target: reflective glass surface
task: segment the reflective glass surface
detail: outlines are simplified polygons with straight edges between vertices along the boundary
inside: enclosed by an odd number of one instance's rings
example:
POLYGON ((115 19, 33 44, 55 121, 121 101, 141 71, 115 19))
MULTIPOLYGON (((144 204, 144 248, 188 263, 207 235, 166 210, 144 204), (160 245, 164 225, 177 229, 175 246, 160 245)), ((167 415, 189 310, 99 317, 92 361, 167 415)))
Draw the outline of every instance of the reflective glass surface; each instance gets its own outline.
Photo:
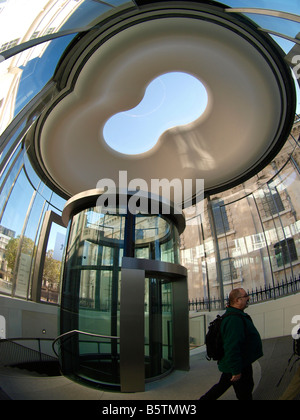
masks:
POLYGON ((36 95, 40 92, 53 75, 57 64, 68 44, 72 41, 78 30, 83 30, 94 25, 104 13, 113 11, 117 8, 128 2, 119 0, 105 2, 89 0, 30 0, 26 2, 19 0, 8 0, 0 3, 0 135, 22 108, 36 95), (12 49, 23 44, 27 47, 22 53, 16 54, 6 60, 2 56, 12 49), (43 36, 54 37, 57 33, 70 34, 44 43, 43 36), (39 44, 34 47, 28 48, 30 41, 39 44))
POLYGON ((130 2, 122 0, 103 1, 85 0, 29 0, 25 2, 21 0, 7 0, 0 3, 0 20, 1 24, 0 37, 0 50, 5 50, 26 41, 69 30, 72 31, 92 25, 97 18, 105 13, 113 10, 117 7, 130 2))
POLYGON ((30 48, 0 63, 0 97, 2 97, 3 104, 2 119, 0 123, 0 133, 2 133, 13 119, 29 102, 33 98, 41 91, 53 75, 58 62, 67 46, 75 36, 73 35, 66 36, 43 43, 35 47, 30 48), (3 96, 6 92, 7 97, 3 96), (6 113, 4 108, 6 106, 6 113))
POLYGON ((252 0, 250 2, 247 0, 228 0, 223 3, 233 8, 256 8, 273 10, 282 11, 299 15, 299 8, 300 6, 298 1, 296 0, 252 0))
POLYGON ((233 287, 242 287, 249 291, 254 303, 292 293, 300 289, 300 205, 300 155, 299 144, 300 126, 297 119, 292 134, 283 149, 268 167, 246 183, 224 193, 209 197, 206 201, 204 214, 196 214, 187 220, 187 227, 182 237, 181 261, 189 269, 189 289, 191 302, 199 302, 196 309, 217 309, 226 304, 228 294, 233 287))
POLYGON ((245 15, 256 22, 262 28, 277 32, 292 37, 296 38, 300 31, 300 23, 278 17, 271 16, 267 16, 253 13, 245 13, 245 15))
POLYGON ((173 348, 172 344, 173 340, 172 335, 172 312, 173 308, 172 295, 172 283, 156 278, 147 278, 145 286, 145 356, 146 378, 152 378, 160 375, 169 370, 172 366, 173 348))
MULTIPOLYGON (((82 211, 74 216, 71 221, 63 277, 61 300, 61 313, 60 317, 61 333, 75 329, 85 333, 116 337, 120 335, 120 288, 122 257, 124 252, 124 242, 126 215, 101 214, 96 207, 82 211)), ((151 278, 145 280, 145 360, 146 378, 154 377, 163 373, 171 367, 172 351, 172 284, 162 279, 151 278)), ((118 340, 114 338, 85 337, 80 333, 61 342, 63 371, 70 369, 74 375, 101 383, 119 384, 119 364, 120 352, 118 340), (67 362, 73 365, 66 368, 63 356, 71 342, 73 346, 78 346, 78 355, 67 362)), ((160 217, 151 217, 144 216, 136 218, 135 241, 138 257, 150 259, 177 260, 177 248, 173 243, 171 224, 160 217)))
POLYGON ((153 259, 173 263, 179 263, 179 238, 177 229, 167 220, 159 216, 145 216, 139 215, 136 219, 135 242, 135 254, 136 258, 140 258, 153 259))

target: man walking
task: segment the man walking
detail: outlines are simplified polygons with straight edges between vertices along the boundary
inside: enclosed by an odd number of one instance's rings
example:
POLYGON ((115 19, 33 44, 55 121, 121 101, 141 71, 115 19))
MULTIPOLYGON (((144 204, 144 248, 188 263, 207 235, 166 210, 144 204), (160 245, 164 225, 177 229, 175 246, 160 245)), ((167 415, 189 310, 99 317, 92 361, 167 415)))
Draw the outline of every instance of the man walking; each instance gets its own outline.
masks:
POLYGON ((226 315, 221 324, 221 332, 224 350, 224 355, 218 363, 218 367, 222 374, 219 382, 200 398, 200 400, 217 400, 232 384, 238 400, 252 400, 252 393, 254 385, 252 367, 252 363, 263 356, 261 338, 250 317, 244 310, 248 305, 249 297, 243 288, 240 288, 232 290, 229 296, 229 305, 226 311, 226 315))

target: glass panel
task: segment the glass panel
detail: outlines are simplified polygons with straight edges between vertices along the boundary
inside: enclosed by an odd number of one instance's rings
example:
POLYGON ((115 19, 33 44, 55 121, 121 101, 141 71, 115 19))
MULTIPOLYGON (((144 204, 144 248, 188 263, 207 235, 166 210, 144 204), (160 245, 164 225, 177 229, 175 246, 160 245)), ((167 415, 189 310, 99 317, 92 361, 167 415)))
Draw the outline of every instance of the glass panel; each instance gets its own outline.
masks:
POLYGON ((3 226, 0 226, 0 256, 1 260, 0 281, 0 294, 6 294, 11 295, 12 291, 12 272, 14 265, 14 252, 15 232, 3 226), (9 248, 7 245, 10 243, 9 248), (10 246, 12 250, 10 251, 10 246))
POLYGON ((224 3, 231 7, 257 8, 275 10, 283 11, 300 15, 300 8, 298 0, 288 0, 290 1, 282 0, 251 0, 251 3, 247 0, 228 0, 224 3))
POLYGON ((212 236, 207 207, 207 200, 204 201, 204 213, 198 215, 197 208, 186 210, 186 228, 181 238, 181 263, 188 269, 189 287, 189 295, 195 297, 201 297, 208 302, 210 297, 215 299, 219 299, 219 290, 217 286, 217 267, 216 263, 217 259, 213 240, 212 236))
POLYGON ((72 10, 68 17, 63 22, 59 13, 56 18, 57 22, 53 21, 52 26, 57 29, 53 30, 56 32, 67 30, 72 30, 82 28, 89 25, 98 18, 104 13, 112 9, 112 7, 107 4, 108 2, 101 3, 90 0, 86 0, 84 1, 80 0, 72 10))
POLYGON ((16 235, 20 235, 22 231, 26 214, 32 197, 33 192, 33 188, 29 183, 25 174, 22 170, 17 179, 2 216, 1 223, 2 225, 15 231, 16 235))
MULTIPOLYGON (((260 27, 265 29, 283 34, 293 38, 296 38, 300 31, 300 23, 285 19, 276 17, 257 14, 248 13, 244 15, 251 19, 249 20, 254 20, 260 27)), ((299 10, 300 13, 300 7, 299 10)))
POLYGON ((9 171, 5 172, 5 176, 1 177, 1 181, 3 182, 1 185, 0 206, 0 210, 1 218, 4 211, 6 202, 9 197, 11 191, 18 176, 20 170, 23 164, 23 153, 21 153, 17 158, 17 159, 14 163, 14 164, 9 167, 10 173, 9 171))
POLYGON ((34 96, 40 92, 53 75, 58 62, 67 46, 75 35, 68 35, 26 50, 5 61, 0 64, 0 100, 2 99, 2 106, 7 112, 3 117, 0 129, 0 133, 4 131, 7 126, 20 111, 34 96))
POLYGON ((257 287, 264 286, 267 278, 272 283, 269 263, 263 263, 268 261, 268 252, 267 245, 257 211, 256 204, 252 195, 247 196, 247 197, 227 205, 226 206, 226 212, 232 216, 232 233, 226 236, 226 255, 228 259, 221 259, 221 265, 224 290, 224 295, 227 296, 232 288, 242 287, 249 291, 257 287))
POLYGON ((14 286, 11 293, 15 292, 14 287, 18 286, 18 296, 27 297, 27 284, 31 261, 31 256, 33 252, 34 243, 31 239, 27 239, 23 232, 24 225, 28 219, 28 211, 32 202, 34 191, 28 181, 24 171, 21 171, 17 179, 4 210, 0 223, 3 228, 8 229, 10 233, 8 241, 5 248, 5 260, 4 264, 7 271, 5 276, 7 281, 14 286))
POLYGON ((125 1, 104 1, 104 2, 89 0, 57 0, 53 5, 47 0, 28 0, 25 2, 22 0, 16 0, 12 3, 7 1, 0 9, 0 52, 23 42, 43 36, 66 30, 75 30, 88 25, 97 17, 110 10, 115 5, 123 4, 125 1))
POLYGON ((135 256, 138 258, 145 258, 159 260, 174 263, 179 263, 179 238, 177 230, 169 221, 160 216, 147 216, 137 215, 136 219, 135 238, 135 256))
MULTIPOLYGON (((19 147, 15 153, 15 160, 8 165, 1 178, 3 182, 1 189, 0 204, 1 215, 0 230, 0 292, 13 295, 22 298, 27 299, 31 299, 31 285, 36 248, 39 238, 41 223, 44 214, 47 209, 46 197, 49 200, 53 194, 50 189, 46 194, 46 186, 38 179, 23 151, 18 157, 19 147)), ((49 266, 48 273, 49 278, 44 279, 44 285, 49 285, 49 294, 42 290, 42 300, 58 303, 58 289, 54 292, 51 290, 57 286, 57 279, 50 284, 49 266), (53 292, 56 295, 54 300, 52 297, 53 292)), ((46 260, 46 267, 50 265, 54 266, 55 256, 53 261, 47 261, 50 257, 48 252, 46 260)), ((54 247, 50 248, 54 251, 54 247)))
MULTIPOLYGON (((117 337, 119 333, 119 303, 121 267, 120 251, 124 246, 124 216, 100 214, 95 208, 90 208, 74 216, 72 220, 64 271, 64 280, 61 301, 62 314, 61 319, 62 332, 72 329, 78 329, 87 333, 117 337)), ((119 342, 115 339, 107 339, 80 334, 71 338, 73 343, 79 351, 75 373, 81 377, 87 377, 92 381, 119 384, 119 342)))
POLYGON ((199 315, 190 317, 189 320, 190 344, 190 350, 205 345, 206 327, 206 317, 203 313, 203 315, 199 315))
MULTIPOLYGON (((270 34, 271 38, 276 42, 285 53, 287 55, 296 45, 296 43, 291 41, 272 34, 270 34)), ((296 88, 298 86, 296 82, 296 88)), ((297 93, 298 95, 298 92, 297 93)))
MULTIPOLYGON (((22 0, 15 0, 13 3, 9 2, 4 3, 0 8, 0 53, 28 41, 63 31, 77 31, 98 22, 101 15, 112 10, 116 7, 131 2, 122 0, 101 1, 85 0, 57 0, 54 5, 47 0, 28 0, 25 2, 22 0)), ((36 57, 41 56, 45 47, 44 45, 35 48, 36 57)), ((69 43, 74 35, 70 35, 69 43)), ((50 61, 50 68, 53 64, 50 61)))
MULTIPOLYGON (((18 146, 14 145, 15 141, 17 145, 20 141, 17 140, 20 134, 24 128, 25 126, 25 122, 23 121, 19 126, 16 131, 11 137, 5 146, 3 145, 1 143, 1 149, 2 147, 3 146, 3 151, 1 152, 0 163, 2 163, 2 162, 6 165, 10 162, 14 155, 14 153, 10 152, 11 154, 7 156, 8 153, 11 147, 12 148, 16 147, 18 146)), ((5 130, 6 125, 4 125, 4 121, 0 121, 0 133, 5 130)), ((0 73, 0 88, 1 86, 1 72, 0 73)), ((0 94, 0 104, 1 102, 1 92, 0 94)), ((0 65, 0 69, 1 71, 1 66, 0 65)))
MULTIPOLYGON (((62 213, 64 206, 66 202, 66 199, 63 198, 54 193, 52 193, 50 201, 52 207, 54 207, 56 213, 62 213)), ((43 197, 44 195, 44 190, 42 193, 43 197)), ((44 186, 44 189, 48 187, 44 186)))
MULTIPOLYGON (((299 212, 299 193, 300 189, 299 150, 293 141, 288 141, 276 159, 256 177, 246 183, 215 197, 212 202, 222 202, 223 209, 220 213, 223 219, 225 214, 229 229, 222 233, 220 228, 215 241, 212 233, 212 229, 205 226, 212 226, 210 218, 205 209, 204 214, 187 219, 187 227, 181 239, 181 249, 182 261, 188 270, 190 302, 190 310, 220 309, 219 293, 223 290, 225 300, 231 289, 235 287, 244 287, 252 296, 254 302, 288 294, 297 290, 300 272, 299 245, 299 231, 300 227, 299 212), (217 280, 219 275, 222 280, 221 288, 217 280)), ((298 131, 294 130, 295 137, 298 131)))
POLYGON ((33 268, 33 261, 35 257, 38 238, 39 227, 39 222, 42 220, 41 215, 45 208, 45 201, 42 197, 35 193, 33 202, 28 219, 25 232, 19 243, 20 249, 20 260, 17 269, 17 281, 15 293, 15 296, 26 298, 30 298, 31 294, 31 280, 33 268))
POLYGON ((66 228, 57 224, 53 222, 51 226, 46 251, 43 274, 42 273, 42 278, 41 301, 58 304, 59 300, 60 281, 61 269, 62 263, 66 232, 66 228))
MULTIPOLYGON (((122 5, 131 2, 127 0, 108 0, 104 2, 110 4, 112 4, 110 5, 117 6, 122 5)), ((132 1, 131 3, 133 3, 132 1)))
POLYGON ((172 365, 172 283, 168 283, 156 278, 145 278, 145 358, 146 378, 152 378, 162 374, 170 369, 172 365))
POLYGON ((164 362, 163 369, 165 370, 170 368, 170 363, 173 359, 173 349, 172 345, 173 341, 173 331, 172 314, 173 310, 172 287, 172 282, 162 282, 162 286, 161 284, 162 290, 162 340, 163 350, 162 352, 163 360, 169 362, 164 362))
MULTIPOLYGON (((81 211, 71 219, 69 237, 65 260, 61 298, 61 333, 77 330, 82 332, 62 341, 62 369, 64 373, 70 368, 72 373, 93 382, 116 384, 120 383, 119 370, 119 359, 120 355, 119 342, 113 338, 97 337, 86 334, 93 334, 118 337, 120 333, 120 300, 121 258, 123 254, 124 242, 125 220, 129 219, 124 215, 102 215, 96 207, 81 211), (67 353, 70 346, 72 357, 67 353)), ((147 379, 163 374, 171 368, 173 355, 172 294, 172 283, 159 278, 150 278, 145 281, 145 367, 147 379)), ((171 230, 171 223, 161 217, 139 215, 136 219, 135 241, 137 246, 137 254, 144 257, 148 255, 155 257, 172 252, 170 246, 165 245, 174 240, 176 229, 171 230)), ((173 259, 175 259, 173 248, 173 259)))
POLYGON ((276 208, 273 217, 276 222, 277 232, 277 241, 273 245, 274 249, 272 250, 275 256, 273 259, 273 271, 277 283, 285 279, 289 280, 298 277, 300 272, 300 265, 299 254, 300 250, 299 243, 299 232, 300 222, 297 209, 298 193, 300 186, 300 180, 293 166, 289 163, 281 170, 276 178, 268 185, 273 194, 273 198, 279 196, 282 203, 282 207, 278 206, 277 202, 273 201, 276 208))

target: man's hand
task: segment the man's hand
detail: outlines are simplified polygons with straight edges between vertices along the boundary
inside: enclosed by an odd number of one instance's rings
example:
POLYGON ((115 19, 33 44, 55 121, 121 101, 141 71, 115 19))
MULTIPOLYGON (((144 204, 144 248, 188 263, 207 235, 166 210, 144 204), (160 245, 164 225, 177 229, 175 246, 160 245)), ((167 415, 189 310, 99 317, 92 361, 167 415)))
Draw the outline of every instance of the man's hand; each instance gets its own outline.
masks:
POLYGON ((239 380, 240 380, 240 379, 242 375, 243 374, 236 374, 238 375, 233 375, 231 379, 231 382, 235 382, 239 380))

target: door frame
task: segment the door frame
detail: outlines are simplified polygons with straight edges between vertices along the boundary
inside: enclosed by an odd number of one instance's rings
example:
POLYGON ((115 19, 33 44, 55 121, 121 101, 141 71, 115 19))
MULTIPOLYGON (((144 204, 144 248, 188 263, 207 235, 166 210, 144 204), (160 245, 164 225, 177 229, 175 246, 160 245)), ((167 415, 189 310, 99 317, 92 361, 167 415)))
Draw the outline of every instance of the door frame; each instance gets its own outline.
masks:
POLYGON ((121 392, 143 392, 145 389, 145 381, 144 328, 144 307, 145 277, 162 277, 167 278, 172 282, 173 304, 173 357, 174 369, 186 371, 189 370, 189 314, 188 303, 187 272, 186 268, 178 264, 164 262, 155 260, 151 260, 123 257, 121 273, 120 327, 120 370, 121 392))

